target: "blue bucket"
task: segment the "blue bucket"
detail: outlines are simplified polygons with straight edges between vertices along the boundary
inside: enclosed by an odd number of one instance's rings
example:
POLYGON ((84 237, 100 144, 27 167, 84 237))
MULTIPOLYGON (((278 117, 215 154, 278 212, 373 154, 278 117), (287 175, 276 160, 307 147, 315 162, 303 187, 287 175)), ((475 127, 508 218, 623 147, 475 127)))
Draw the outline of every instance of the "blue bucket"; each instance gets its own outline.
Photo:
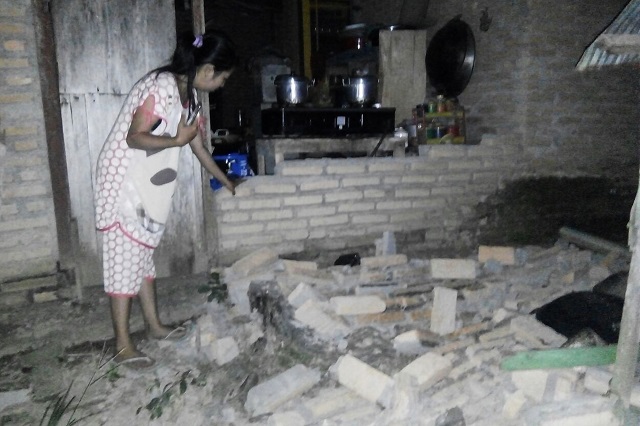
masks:
MULTIPOLYGON (((230 153, 225 155, 213 156, 214 161, 227 176, 231 180, 245 178, 249 176, 253 176, 253 172, 248 165, 247 155, 238 153, 230 153)), ((215 191, 223 186, 216 178, 210 178, 210 187, 215 191)))

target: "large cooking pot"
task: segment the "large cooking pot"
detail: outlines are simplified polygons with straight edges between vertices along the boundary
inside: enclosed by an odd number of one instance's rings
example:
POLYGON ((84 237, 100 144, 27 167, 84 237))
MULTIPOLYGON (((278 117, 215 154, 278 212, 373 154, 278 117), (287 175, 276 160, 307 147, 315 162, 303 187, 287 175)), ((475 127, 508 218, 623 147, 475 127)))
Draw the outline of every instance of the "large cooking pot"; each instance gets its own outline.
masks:
POLYGON ((342 89, 345 100, 350 104, 356 106, 368 106, 374 104, 376 101, 378 80, 376 76, 369 75, 361 76, 342 77, 342 89))
POLYGON ((279 105, 296 105, 305 103, 308 97, 311 83, 306 77, 297 75, 293 74, 282 74, 275 77, 274 82, 276 89, 276 97, 279 105))
POLYGON ((465 89, 471 77, 475 60, 475 40, 472 30, 468 24, 463 21, 457 16, 451 20, 435 33, 429 44, 425 57, 425 62, 429 83, 435 88, 438 93, 448 97, 455 98, 465 89))

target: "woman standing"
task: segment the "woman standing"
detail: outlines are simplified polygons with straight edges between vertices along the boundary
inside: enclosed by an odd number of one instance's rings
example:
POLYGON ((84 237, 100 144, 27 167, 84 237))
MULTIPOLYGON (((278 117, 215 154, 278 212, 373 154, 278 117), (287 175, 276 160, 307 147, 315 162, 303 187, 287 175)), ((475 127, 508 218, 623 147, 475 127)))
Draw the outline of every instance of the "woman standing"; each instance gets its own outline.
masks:
POLYGON ((155 361, 138 350, 130 337, 129 320, 132 298, 138 296, 150 339, 179 339, 187 333, 184 328, 171 329, 160 323, 157 311, 154 282, 155 278, 155 267, 152 256, 162 237, 169 213, 177 178, 180 148, 188 144, 204 169, 235 195, 234 185, 218 167, 203 143, 204 121, 199 115, 192 123, 186 117, 197 114, 199 105, 196 91, 212 92, 224 86, 236 65, 237 59, 233 43, 222 33, 210 32, 204 35, 194 36, 190 34, 180 35, 170 64, 153 70, 141 78, 132 88, 104 145, 98 159, 95 184, 96 227, 102 232, 103 250, 103 274, 105 291, 110 296, 111 312, 116 342, 116 362, 136 367, 150 367, 155 361))

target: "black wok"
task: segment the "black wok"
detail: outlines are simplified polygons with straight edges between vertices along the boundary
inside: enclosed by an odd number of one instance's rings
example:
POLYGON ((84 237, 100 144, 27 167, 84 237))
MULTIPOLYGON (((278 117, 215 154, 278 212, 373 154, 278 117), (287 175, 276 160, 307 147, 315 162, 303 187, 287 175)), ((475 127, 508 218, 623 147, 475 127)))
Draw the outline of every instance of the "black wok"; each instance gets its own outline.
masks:
POLYGON ((475 59, 475 40, 471 27, 457 16, 436 32, 429 44, 425 58, 426 69, 429 82, 439 94, 452 98, 457 97, 466 87, 473 71, 475 59))

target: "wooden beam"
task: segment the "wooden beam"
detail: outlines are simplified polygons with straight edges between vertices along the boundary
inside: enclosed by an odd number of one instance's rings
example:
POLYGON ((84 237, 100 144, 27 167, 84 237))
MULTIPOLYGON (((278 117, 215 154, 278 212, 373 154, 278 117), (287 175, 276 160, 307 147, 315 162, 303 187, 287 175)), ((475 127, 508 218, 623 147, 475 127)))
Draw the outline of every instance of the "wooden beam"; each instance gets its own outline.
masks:
POLYGON ((591 347, 550 349, 521 352, 504 359, 501 364, 501 369, 509 371, 518 370, 563 368, 567 368, 581 366, 596 366, 613 364, 616 360, 617 345, 607 345, 609 346, 591 347))
POLYGON ((571 228, 564 227, 559 230, 559 235, 570 242, 588 249, 605 253, 617 253, 629 259, 630 253, 626 246, 621 245, 571 228))

